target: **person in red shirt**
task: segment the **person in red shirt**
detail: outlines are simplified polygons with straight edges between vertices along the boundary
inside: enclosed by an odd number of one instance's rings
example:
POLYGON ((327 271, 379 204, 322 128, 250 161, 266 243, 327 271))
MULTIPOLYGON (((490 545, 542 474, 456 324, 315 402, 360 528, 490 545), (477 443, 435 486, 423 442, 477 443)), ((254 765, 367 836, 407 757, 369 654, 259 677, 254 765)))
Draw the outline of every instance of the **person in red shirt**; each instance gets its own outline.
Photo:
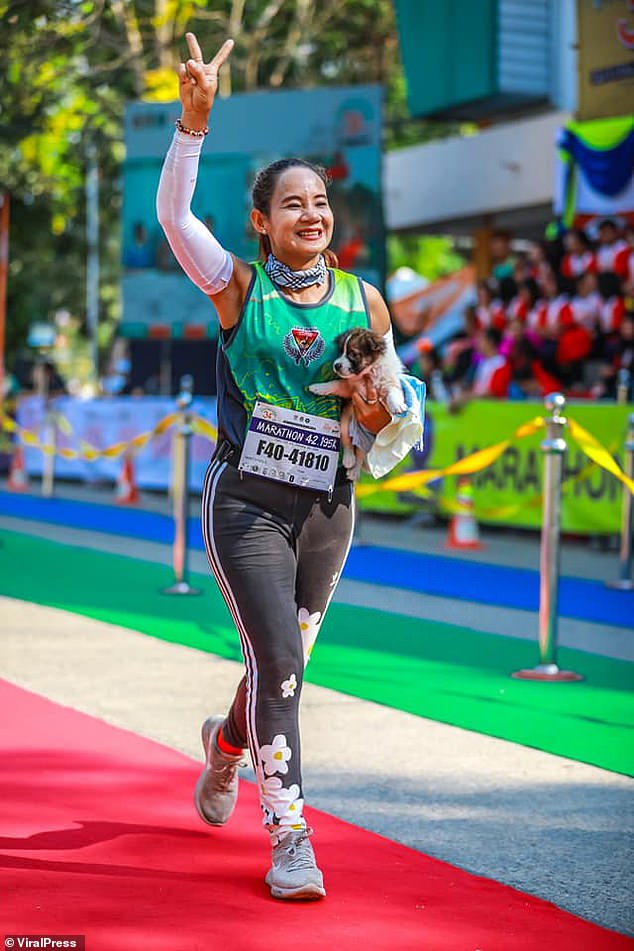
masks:
POLYGON ((543 304, 529 315, 529 328, 539 338, 538 347, 539 356, 547 372, 569 384, 577 381, 581 378, 583 361, 590 354, 592 347, 592 337, 586 328, 576 322, 569 295, 570 283, 560 275, 549 275, 543 283, 545 298, 543 304))
POLYGON ((598 275, 598 288, 601 299, 598 326, 599 333, 605 343, 619 332, 620 326, 625 313, 625 303, 619 278, 614 272, 605 272, 598 275))
POLYGON ((478 284, 477 293, 477 301, 476 314, 478 321, 478 326, 481 331, 493 326, 503 332, 506 324, 506 316, 503 303, 495 294, 496 289, 492 283, 488 281, 482 281, 478 284))
POLYGON ((634 225, 628 225, 625 232, 625 236, 626 246, 617 255, 615 261, 615 271, 621 278, 623 282, 623 288, 627 296, 634 297, 634 225))
POLYGON ((543 339, 541 341, 556 340, 560 337, 562 330, 574 323, 574 316, 569 297, 570 283, 564 278, 551 272, 545 275, 541 283, 544 297, 530 312, 528 316, 528 328, 543 339))
POLYGON ((596 251, 597 266, 599 273, 612 272, 616 273, 617 263, 617 259, 627 246, 626 242, 620 237, 618 228, 616 223, 613 219, 605 218, 598 225, 599 244, 596 251))
POLYGON ((457 395, 453 395, 449 405, 451 410, 456 410, 469 400, 492 398, 502 399, 507 397, 511 378, 511 367, 507 359, 500 352, 502 337, 501 331, 493 327, 489 327, 480 333, 478 339, 478 349, 480 358, 477 362, 470 387, 457 395))
POLYGON ((589 240, 582 229, 573 229, 564 236, 565 253, 560 266, 560 274, 569 279, 575 279, 589 272, 596 273, 597 269, 597 262, 596 257, 591 248, 589 240))

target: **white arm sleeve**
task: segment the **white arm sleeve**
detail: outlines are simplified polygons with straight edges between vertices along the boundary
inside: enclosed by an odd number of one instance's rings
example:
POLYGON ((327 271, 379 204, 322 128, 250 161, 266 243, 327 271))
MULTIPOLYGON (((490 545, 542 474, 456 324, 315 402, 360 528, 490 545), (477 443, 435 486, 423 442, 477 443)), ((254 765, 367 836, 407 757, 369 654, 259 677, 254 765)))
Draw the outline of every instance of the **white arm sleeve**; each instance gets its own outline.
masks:
POLYGON ((199 160, 203 138, 191 136, 177 131, 164 161, 156 199, 157 216, 174 255, 189 278, 207 295, 213 295, 225 289, 233 274, 233 260, 230 254, 224 249, 201 221, 193 215, 190 206, 196 183, 199 160))

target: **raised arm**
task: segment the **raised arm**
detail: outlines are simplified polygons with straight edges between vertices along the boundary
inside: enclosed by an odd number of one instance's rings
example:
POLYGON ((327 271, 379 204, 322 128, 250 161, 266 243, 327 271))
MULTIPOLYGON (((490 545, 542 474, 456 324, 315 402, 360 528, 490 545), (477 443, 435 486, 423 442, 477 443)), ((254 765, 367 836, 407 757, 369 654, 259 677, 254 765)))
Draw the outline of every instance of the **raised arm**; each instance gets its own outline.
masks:
POLYGON ((235 325, 250 278, 250 267, 224 249, 203 223, 191 212, 191 202, 195 187, 202 144, 208 131, 209 116, 217 91, 219 70, 230 54, 234 41, 227 40, 210 63, 204 63, 201 49, 193 33, 187 33, 186 37, 191 59, 179 65, 178 76, 182 113, 162 170, 156 201, 157 216, 175 256, 190 279, 205 293, 213 298, 223 328, 235 325))

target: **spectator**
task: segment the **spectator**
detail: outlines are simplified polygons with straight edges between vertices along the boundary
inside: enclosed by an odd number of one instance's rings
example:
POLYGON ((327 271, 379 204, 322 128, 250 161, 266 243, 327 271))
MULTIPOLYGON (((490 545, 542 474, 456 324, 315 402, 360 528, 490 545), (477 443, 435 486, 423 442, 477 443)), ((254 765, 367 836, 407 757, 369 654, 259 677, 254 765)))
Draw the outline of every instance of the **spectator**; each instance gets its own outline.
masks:
POLYGON ((426 394, 429 399, 439 402, 448 402, 449 394, 443 379, 440 354, 428 338, 422 338, 417 345, 418 357, 412 368, 412 372, 426 383, 426 394))
POLYGON ((480 333, 478 339, 478 349, 480 358, 476 365, 471 386, 457 395, 453 395, 450 404, 450 409, 455 410, 471 399, 498 398, 505 398, 508 394, 509 385, 511 381, 511 368, 509 363, 500 351, 502 332, 495 328, 489 327, 480 333))
POLYGON ((630 297, 634 297, 634 225, 628 225, 625 231, 625 236, 626 246, 617 256, 615 264, 617 273, 622 277, 624 293, 630 297))
POLYGON ((599 331, 605 344, 608 340, 616 335, 620 329, 620 325, 625 313, 625 303, 621 291, 621 283, 615 272, 603 272, 598 275, 598 289, 601 299, 599 311, 599 331))
POLYGON ((495 327, 503 332, 506 325, 506 316, 503 303, 499 298, 495 296, 496 285, 490 281, 482 281, 478 283, 476 313, 478 324, 478 329, 483 330, 489 327, 495 327))
POLYGON ((560 273, 568 279, 576 279, 587 273, 597 273, 597 259, 591 248, 589 240, 584 231, 580 229, 573 229, 564 235, 564 243, 565 253, 561 262, 560 273))
POLYGON ((105 396, 115 396, 128 395, 132 392, 129 377, 131 367, 131 363, 128 357, 123 356, 111 361, 106 372, 100 381, 102 391, 105 396))
POLYGON ((32 383, 35 393, 46 398, 64 395, 67 393, 66 385, 63 379, 58 372, 54 363, 49 359, 45 359, 34 364, 32 370, 32 383))
POLYGON ((629 374, 628 383, 628 400, 634 399, 634 313, 629 312, 624 315, 618 334, 607 347, 606 358, 599 370, 600 380, 593 388, 592 395, 598 399, 615 399, 617 395, 617 389, 619 373, 626 370, 629 374))
POLYGON ((529 247, 527 254, 527 260, 528 276, 534 280, 541 286, 545 278, 554 272, 547 258, 545 243, 534 242, 529 247))
POLYGON ((495 280, 499 281, 506 277, 512 277, 516 261, 511 249, 511 233, 502 229, 498 229, 492 233, 490 247, 492 262, 492 275, 495 280))
POLYGON ((526 333, 523 322, 517 318, 510 321, 507 331, 500 346, 500 352, 507 358, 511 371, 511 379, 509 384, 508 395, 509 399, 523 399, 538 398, 561 388, 561 381, 546 372, 539 360, 537 349, 526 333))
POLYGON ((575 286, 575 293, 571 300, 571 304, 575 322, 584 327, 591 335, 593 339, 597 338, 600 313, 602 298, 598 291, 598 284, 597 275, 591 271, 587 271, 576 279, 575 286))
POLYGON ((528 318, 529 328, 542 339, 542 350, 551 349, 546 346, 546 341, 556 341, 561 334, 563 328, 571 325, 574 321, 574 316, 570 302, 569 292, 570 284, 566 279, 549 271, 540 285, 544 294, 544 299, 530 311, 528 318))
POLYGON ((598 230, 599 243, 596 252, 597 266, 599 273, 612 272, 616 272, 617 257, 622 253, 627 246, 626 242, 619 236, 619 231, 616 223, 613 219, 605 218, 599 223, 598 230))

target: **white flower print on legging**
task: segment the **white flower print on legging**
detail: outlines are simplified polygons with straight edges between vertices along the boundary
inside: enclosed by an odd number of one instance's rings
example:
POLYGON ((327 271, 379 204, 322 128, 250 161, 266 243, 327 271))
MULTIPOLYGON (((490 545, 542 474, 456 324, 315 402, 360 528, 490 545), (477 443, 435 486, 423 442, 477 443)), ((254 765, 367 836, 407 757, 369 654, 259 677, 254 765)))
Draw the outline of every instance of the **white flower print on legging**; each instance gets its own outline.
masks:
POLYGON ((282 734, 278 734, 273 739, 272 744, 266 744, 260 747, 259 754, 261 758, 265 774, 271 776, 277 772, 285 775, 288 771, 287 761, 291 759, 292 753, 287 744, 286 736, 282 734))
POLYGON ((302 818, 303 800, 300 796, 300 790, 298 784, 292 784, 289 788, 283 787, 280 777, 268 777, 259 782, 259 789, 265 824, 276 828, 283 827, 301 827, 303 823, 302 818))
POLYGON ((322 614, 318 611, 311 614, 306 608, 300 608, 298 612, 298 619, 302 640, 304 659, 304 664, 307 664, 320 629, 322 614))

